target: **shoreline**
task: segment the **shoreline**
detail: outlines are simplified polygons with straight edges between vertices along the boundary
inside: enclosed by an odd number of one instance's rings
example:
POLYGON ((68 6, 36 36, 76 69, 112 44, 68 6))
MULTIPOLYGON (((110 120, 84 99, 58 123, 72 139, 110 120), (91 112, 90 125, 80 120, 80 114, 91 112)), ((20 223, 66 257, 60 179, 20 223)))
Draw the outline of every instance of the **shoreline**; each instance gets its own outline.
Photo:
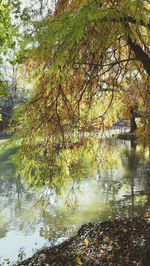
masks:
POLYGON ((79 229, 76 235, 56 246, 41 249, 30 258, 13 265, 20 266, 26 266, 24 265, 33 266, 74 266, 83 265, 87 266, 91 265, 96 266, 124 266, 122 265, 130 266, 134 265, 141 266, 149 266, 150 258, 150 223, 149 216, 145 218, 140 216, 137 216, 133 218, 120 219, 111 221, 107 221, 95 223, 91 223, 85 224, 79 229))

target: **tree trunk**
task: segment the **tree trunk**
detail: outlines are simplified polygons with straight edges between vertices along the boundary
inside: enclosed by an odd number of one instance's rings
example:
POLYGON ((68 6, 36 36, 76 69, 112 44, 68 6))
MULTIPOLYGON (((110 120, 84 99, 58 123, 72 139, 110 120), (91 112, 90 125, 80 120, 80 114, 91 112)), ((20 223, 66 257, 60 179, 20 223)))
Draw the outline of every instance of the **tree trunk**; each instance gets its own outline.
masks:
POLYGON ((130 106, 130 133, 134 133, 137 128, 137 125, 135 119, 134 111, 132 106, 130 106))
POLYGON ((144 68, 149 76, 150 74, 150 58, 148 54, 139 46, 141 45, 139 45, 134 42, 133 41, 129 36, 128 39, 128 45, 129 45, 131 49, 134 53, 137 59, 138 60, 142 63, 143 63, 144 68))

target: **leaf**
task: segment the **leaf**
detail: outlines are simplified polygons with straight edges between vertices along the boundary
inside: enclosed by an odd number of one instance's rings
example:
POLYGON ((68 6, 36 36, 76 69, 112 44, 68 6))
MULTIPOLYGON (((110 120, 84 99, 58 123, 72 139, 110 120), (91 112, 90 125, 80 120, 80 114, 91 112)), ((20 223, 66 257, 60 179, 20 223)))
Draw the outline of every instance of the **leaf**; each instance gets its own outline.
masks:
POLYGON ((107 236, 105 236, 103 240, 104 242, 104 243, 108 244, 110 242, 110 238, 107 236))
POLYGON ((86 239, 84 241, 86 247, 88 247, 89 243, 89 241, 90 240, 86 239))
POLYGON ((144 214, 145 219, 146 218, 150 218, 150 212, 149 214, 148 212, 144 214))
POLYGON ((107 259, 110 261, 112 261, 113 257, 113 255, 109 255, 107 259))
POLYGON ((77 256, 76 261, 77 261, 77 265, 82 265, 82 264, 81 260, 79 256, 77 256))

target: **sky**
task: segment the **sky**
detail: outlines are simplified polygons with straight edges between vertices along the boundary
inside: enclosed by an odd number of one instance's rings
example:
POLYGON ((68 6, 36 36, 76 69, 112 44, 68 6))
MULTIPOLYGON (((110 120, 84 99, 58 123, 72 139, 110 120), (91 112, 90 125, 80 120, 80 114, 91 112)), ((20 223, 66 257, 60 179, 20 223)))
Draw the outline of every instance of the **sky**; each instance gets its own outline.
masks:
POLYGON ((33 8, 38 8, 42 5, 44 6, 46 10, 49 10, 54 8, 56 0, 40 0, 42 1, 38 0, 21 0, 22 4, 22 7, 25 8, 29 8, 31 6, 35 7, 33 8))
MULTIPOLYGON (((22 11, 24 8, 28 8, 30 11, 31 9, 35 10, 35 11, 40 9, 41 5, 42 4, 44 8, 42 8, 42 13, 37 13, 40 15, 36 15, 36 19, 40 19, 39 20, 45 16, 48 12, 51 12, 51 10, 54 10, 56 0, 20 0, 21 4, 22 3, 21 7, 22 11)), ((13 51, 10 51, 7 57, 4 58, 4 63, 5 64, 1 65, 0 70, 1 71, 3 75, 5 80, 11 81, 13 73, 12 67, 10 63, 5 58, 9 57, 8 58, 10 59, 13 58, 13 51)), ((20 19, 15 19, 13 16, 13 20, 14 20, 16 24, 20 24, 20 19)), ((23 31, 23 28, 21 27, 20 26, 20 30, 23 31)))

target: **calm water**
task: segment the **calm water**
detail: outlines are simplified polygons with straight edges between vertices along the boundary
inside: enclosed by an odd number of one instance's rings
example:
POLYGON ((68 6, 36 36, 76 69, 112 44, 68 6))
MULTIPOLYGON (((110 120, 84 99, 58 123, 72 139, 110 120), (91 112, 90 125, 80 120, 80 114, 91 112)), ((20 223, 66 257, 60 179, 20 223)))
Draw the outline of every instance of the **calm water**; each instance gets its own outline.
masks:
POLYGON ((27 257, 31 256, 36 249, 58 243, 75 233, 78 228, 84 223, 93 221, 110 219, 114 217, 133 216, 131 215, 142 214, 150 208, 150 157, 148 148, 144 152, 140 146, 131 145, 130 141, 115 140, 106 148, 107 144, 101 146, 102 153, 99 159, 99 165, 91 163, 91 151, 87 156, 84 162, 81 160, 83 178, 78 182, 73 182, 64 186, 61 194, 56 195, 55 191, 51 190, 46 187, 32 188, 28 185, 24 178, 15 174, 15 169, 11 161, 11 157, 14 153, 14 150, 7 150, 1 147, 0 156, 0 249, 0 264, 7 265, 7 261, 3 258, 8 259, 12 262, 18 260, 18 254, 23 255, 25 253, 27 257))

